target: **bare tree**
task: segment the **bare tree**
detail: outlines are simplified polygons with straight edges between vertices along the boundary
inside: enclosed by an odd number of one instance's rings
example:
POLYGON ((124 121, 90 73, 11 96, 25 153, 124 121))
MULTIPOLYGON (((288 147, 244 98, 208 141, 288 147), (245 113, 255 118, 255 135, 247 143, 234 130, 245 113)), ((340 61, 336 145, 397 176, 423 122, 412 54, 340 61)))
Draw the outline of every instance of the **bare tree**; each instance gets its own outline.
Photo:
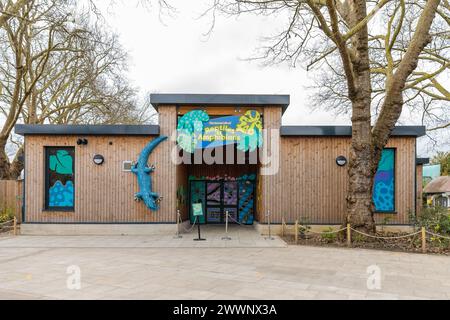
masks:
POLYGON ((17 17, 20 10, 27 4, 28 0, 19 0, 14 2, 10 0, 2 1, 4 0, 0 1, 0 27, 4 25, 13 17, 17 17))
POLYGON ((136 91, 128 82, 124 75, 126 69, 127 55, 121 47, 116 36, 112 33, 103 31, 104 27, 97 21, 93 21, 89 12, 81 12, 74 1, 56 0, 30 0, 0 28, 0 111, 5 119, 0 131, 0 179, 16 178, 23 168, 22 154, 23 150, 19 142, 17 154, 11 162, 5 148, 11 139, 13 127, 18 122, 33 124, 51 123, 55 124, 74 123, 138 123, 144 120, 144 115, 139 107, 136 91))
POLYGON ((374 178, 383 149, 404 107, 421 108, 427 118, 426 104, 448 109, 449 90, 445 88, 445 81, 449 71, 450 21, 450 7, 447 0, 414 0, 381 0, 373 1, 351 0, 215 0, 212 7, 206 12, 213 16, 213 25, 217 13, 236 15, 248 13, 260 15, 275 15, 287 17, 285 28, 270 38, 268 44, 262 48, 257 58, 269 63, 288 61, 292 63, 301 62, 310 70, 315 69, 318 81, 316 100, 339 112, 351 112, 352 130, 351 150, 348 170, 349 180, 347 200, 347 215, 343 221, 368 232, 375 232, 372 196, 374 178))

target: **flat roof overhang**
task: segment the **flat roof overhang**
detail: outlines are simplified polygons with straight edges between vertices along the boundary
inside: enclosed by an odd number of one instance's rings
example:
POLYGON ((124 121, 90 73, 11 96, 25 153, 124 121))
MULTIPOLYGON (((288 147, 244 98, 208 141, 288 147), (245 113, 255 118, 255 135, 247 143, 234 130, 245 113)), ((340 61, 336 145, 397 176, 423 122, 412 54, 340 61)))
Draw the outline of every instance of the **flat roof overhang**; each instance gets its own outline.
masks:
POLYGON ((290 101, 290 95, 268 95, 264 94, 260 95, 252 94, 150 94, 150 101, 153 107, 157 110, 160 105, 178 105, 176 106, 185 105, 215 107, 226 106, 257 106, 261 107, 268 106, 280 106, 282 109, 282 113, 284 113, 289 105, 290 101))
POLYGON ((129 136, 138 135, 159 135, 160 130, 159 125, 62 125, 40 124, 17 124, 14 128, 16 134, 23 135, 131 135, 129 136))
POLYGON ((431 158, 416 158, 416 165, 421 165, 428 164, 430 159, 431 158))
MULTIPOLYGON (((280 136, 352 136, 352 126, 281 126, 280 131, 280 136)), ((391 136, 407 136, 420 137, 425 135, 426 130, 425 126, 396 126, 392 132, 391 136)))

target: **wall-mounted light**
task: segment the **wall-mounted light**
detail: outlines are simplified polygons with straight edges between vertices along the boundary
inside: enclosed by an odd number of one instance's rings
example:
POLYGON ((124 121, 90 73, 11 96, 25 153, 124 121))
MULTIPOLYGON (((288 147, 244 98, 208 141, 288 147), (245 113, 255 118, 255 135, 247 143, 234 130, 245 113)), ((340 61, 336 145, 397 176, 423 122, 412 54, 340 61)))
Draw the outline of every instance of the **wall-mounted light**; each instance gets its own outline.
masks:
POLYGON ((86 145, 88 144, 88 140, 85 138, 78 138, 77 141, 77 145, 86 145))
POLYGON ((345 166, 347 162, 347 161, 346 157, 345 157, 341 155, 342 156, 338 156, 336 159, 336 164, 339 166, 345 166))
POLYGON ((96 165, 100 165, 104 163, 104 157, 102 155, 98 154, 96 154, 95 156, 94 154, 93 161, 96 165))

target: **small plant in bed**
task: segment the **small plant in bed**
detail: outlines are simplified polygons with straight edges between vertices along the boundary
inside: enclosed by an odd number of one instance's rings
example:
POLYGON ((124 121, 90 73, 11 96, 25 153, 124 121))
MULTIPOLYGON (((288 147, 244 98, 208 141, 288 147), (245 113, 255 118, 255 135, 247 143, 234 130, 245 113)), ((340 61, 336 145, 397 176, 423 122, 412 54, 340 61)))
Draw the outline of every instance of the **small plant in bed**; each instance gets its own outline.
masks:
POLYGON ((5 207, 0 209, 0 223, 6 222, 12 220, 13 220, 14 216, 14 211, 12 208, 8 207, 5 207))
POLYGON ((298 230, 299 236, 302 239, 307 239, 308 237, 308 233, 311 228, 311 227, 309 224, 309 220, 306 218, 301 218, 299 222, 298 230))
POLYGON ((334 231, 332 227, 329 227, 322 230, 321 238, 323 242, 330 243, 335 242, 337 239, 337 233, 333 233, 333 231, 334 231))

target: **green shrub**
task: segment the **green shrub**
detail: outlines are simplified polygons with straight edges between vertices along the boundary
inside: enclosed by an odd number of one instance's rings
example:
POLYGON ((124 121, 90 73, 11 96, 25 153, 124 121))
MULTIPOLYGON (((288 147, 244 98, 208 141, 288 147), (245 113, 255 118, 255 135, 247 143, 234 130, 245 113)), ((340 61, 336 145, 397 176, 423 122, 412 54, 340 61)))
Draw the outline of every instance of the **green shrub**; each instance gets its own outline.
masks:
POLYGON ((6 208, 0 208, 0 223, 12 220, 14 217, 14 209, 9 207, 4 207, 6 208))
POLYGON ((325 241, 329 243, 336 241, 337 237, 337 233, 330 233, 333 232, 333 228, 331 227, 329 227, 321 231, 325 233, 323 233, 321 234, 321 238, 325 241))
POLYGON ((352 233, 352 238, 351 238, 353 243, 357 243, 364 242, 365 240, 365 236, 359 233, 353 232, 352 233))
POLYGON ((435 206, 437 207, 428 207, 424 208, 421 212, 415 219, 415 225, 419 227, 424 227, 429 231, 441 234, 450 234, 450 216, 448 211, 446 208, 435 206))

